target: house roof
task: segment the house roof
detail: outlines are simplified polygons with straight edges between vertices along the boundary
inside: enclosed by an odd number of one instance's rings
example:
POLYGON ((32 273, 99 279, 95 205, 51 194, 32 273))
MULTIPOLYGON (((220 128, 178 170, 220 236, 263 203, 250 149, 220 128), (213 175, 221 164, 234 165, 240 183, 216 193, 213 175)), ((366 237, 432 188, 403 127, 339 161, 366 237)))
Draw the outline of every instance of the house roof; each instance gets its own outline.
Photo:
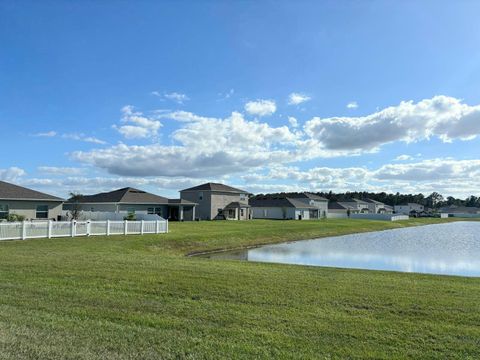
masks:
POLYGON ((363 200, 364 202, 371 203, 379 205, 385 205, 385 204, 379 201, 378 201, 371 199, 368 198, 363 200))
POLYGON ((451 205, 453 206, 439 208, 439 211, 445 213, 474 213, 472 214, 480 213, 480 208, 476 207, 459 206, 451 205))
POLYGON ((248 192, 247 191, 232 187, 224 184, 218 183, 212 183, 210 182, 193 187, 182 190, 180 190, 181 192, 186 191, 219 191, 224 192, 243 193, 248 194, 248 192))
POLYGON ((318 195, 312 193, 306 192, 302 192, 304 193, 287 194, 289 195, 287 197, 292 199, 301 198, 307 198, 312 200, 321 201, 328 201, 327 199, 318 195))
POLYGON ((0 181, 0 199, 17 200, 32 200, 53 201, 57 201, 61 202, 65 200, 64 199, 23 187, 13 184, 2 181, 0 181))
POLYGON ((231 202, 224 208, 227 209, 237 208, 241 208, 252 207, 249 205, 244 203, 236 202, 231 202))
POLYGON ((126 203, 133 204, 131 203, 146 204, 168 204, 170 200, 164 197, 149 193, 138 189, 128 187, 108 192, 91 195, 86 195, 81 197, 78 201, 80 203, 126 203))
POLYGON ((368 202, 364 200, 361 200, 353 198, 351 199, 350 199, 343 201, 339 202, 342 203, 361 203, 363 204, 368 203, 368 202))
POLYGON ((351 208, 350 207, 346 205, 342 205, 341 203, 337 202, 329 202, 328 205, 328 209, 332 209, 345 210, 349 208, 351 208))
POLYGON ((260 198, 250 199, 249 204, 253 207, 288 207, 292 208, 313 209, 317 209, 317 207, 306 204, 298 200, 290 198, 284 197, 262 197, 260 198))
POLYGON ((196 205, 198 204, 184 199, 168 199, 168 203, 170 204, 187 205, 196 205))

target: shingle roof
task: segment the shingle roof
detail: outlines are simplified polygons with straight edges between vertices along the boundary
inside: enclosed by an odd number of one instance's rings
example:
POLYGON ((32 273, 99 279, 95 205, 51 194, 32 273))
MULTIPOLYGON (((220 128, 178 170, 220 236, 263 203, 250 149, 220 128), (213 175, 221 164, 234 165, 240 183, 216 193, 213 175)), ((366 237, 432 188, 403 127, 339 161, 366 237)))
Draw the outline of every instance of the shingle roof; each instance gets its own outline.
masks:
POLYGON ((346 200, 340 202, 342 203, 367 203, 367 201, 363 200, 358 200, 360 199, 351 198, 353 199, 350 199, 346 200))
POLYGON ((13 184, 2 181, 0 181, 0 199, 30 200, 56 201, 65 201, 58 197, 50 195, 13 184))
POLYGON ((182 190, 181 191, 213 191, 231 192, 238 193, 244 193, 248 194, 248 192, 247 191, 232 187, 224 184, 216 183, 206 183, 200 185, 182 190))
POLYGON ((236 202, 230 202, 225 208, 225 209, 232 208, 241 208, 250 207, 250 205, 244 203, 236 202))
POLYGON ((128 203, 151 204, 168 204, 170 200, 164 197, 153 194, 140 190, 133 188, 128 187, 109 192, 101 193, 93 195, 86 195, 81 197, 77 202, 84 203, 128 203))
POLYGON ((381 205, 385 205, 385 204, 379 201, 377 201, 372 199, 366 198, 368 199, 364 199, 362 200, 368 203, 371 203, 381 205))
POLYGON ((308 209, 317 209, 316 207, 309 205, 295 199, 283 197, 263 197, 261 198, 249 199, 249 204, 253 207, 288 207, 308 209))
POLYGON ((170 204, 187 205, 196 205, 196 203, 183 199, 168 199, 168 203, 170 204))
POLYGON ((301 198, 307 198, 312 200, 323 201, 328 201, 327 199, 318 195, 312 193, 306 192, 302 192, 304 193, 287 194, 289 195, 287 197, 292 199, 301 198))
POLYGON ((475 214, 480 212, 480 208, 476 207, 458 206, 452 205, 454 206, 444 207, 440 208, 439 211, 445 213, 468 213, 475 214))
POLYGON ((345 206, 337 202, 329 202, 328 207, 328 209, 334 209, 345 210, 349 208, 348 206, 345 206))

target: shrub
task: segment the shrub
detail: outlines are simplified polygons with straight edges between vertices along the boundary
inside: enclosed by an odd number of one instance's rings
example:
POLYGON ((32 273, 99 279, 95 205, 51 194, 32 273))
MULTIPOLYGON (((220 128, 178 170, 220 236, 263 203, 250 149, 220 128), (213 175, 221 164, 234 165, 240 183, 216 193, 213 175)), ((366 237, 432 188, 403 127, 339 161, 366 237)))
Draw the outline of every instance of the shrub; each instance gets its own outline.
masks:
POLYGON ((7 222, 20 222, 25 220, 25 216, 16 214, 9 214, 6 219, 7 222))
POLYGON ((136 214, 134 213, 129 213, 128 215, 124 217, 124 220, 133 221, 137 220, 136 219, 136 214))

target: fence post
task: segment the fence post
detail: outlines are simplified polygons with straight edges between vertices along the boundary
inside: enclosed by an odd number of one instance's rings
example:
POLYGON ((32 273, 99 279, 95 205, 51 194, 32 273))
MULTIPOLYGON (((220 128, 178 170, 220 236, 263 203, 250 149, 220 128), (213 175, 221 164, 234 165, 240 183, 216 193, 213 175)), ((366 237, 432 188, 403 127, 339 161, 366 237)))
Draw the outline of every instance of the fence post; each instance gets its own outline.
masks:
POLYGON ((25 240, 27 238, 26 229, 26 221, 24 221, 26 220, 22 221, 22 240, 25 240))
POLYGON ((75 237, 76 235, 76 222, 77 221, 73 220, 71 222, 71 237, 75 237))
POLYGON ((86 235, 89 236, 90 236, 91 228, 91 222, 89 219, 86 223, 86 235))
POLYGON ((168 219, 164 221, 166 221, 166 227, 165 232, 168 233, 169 231, 169 225, 168 227, 169 222, 168 219))
POLYGON ((142 236, 144 233, 144 220, 141 220, 141 229, 140 232, 142 236))
POLYGON ((124 235, 127 235, 128 233, 128 220, 124 220, 124 235))
POLYGON ((52 220, 49 220, 48 222, 47 237, 50 238, 52 237, 52 220))
POLYGON ((158 234, 159 232, 159 220, 156 220, 155 233, 158 234))
POLYGON ((107 220, 107 224, 106 235, 109 236, 110 234, 110 220, 107 220))

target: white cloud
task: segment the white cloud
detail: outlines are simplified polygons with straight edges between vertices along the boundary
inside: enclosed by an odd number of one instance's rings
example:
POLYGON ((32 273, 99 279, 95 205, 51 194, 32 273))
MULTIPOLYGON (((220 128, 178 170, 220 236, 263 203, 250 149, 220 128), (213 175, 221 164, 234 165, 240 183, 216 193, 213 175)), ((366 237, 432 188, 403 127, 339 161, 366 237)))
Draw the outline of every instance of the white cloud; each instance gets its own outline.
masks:
POLYGON ((160 98, 170 100, 175 102, 179 104, 183 104, 186 101, 190 100, 188 96, 186 94, 174 92, 168 93, 163 93, 163 94, 157 91, 152 91, 151 94, 160 97, 160 98))
POLYGON ((400 155, 395 158, 395 161, 403 161, 412 160, 413 158, 413 157, 409 155, 403 154, 404 155, 400 155))
POLYGON ((134 106, 128 105, 121 108, 122 114, 122 122, 128 124, 117 127, 116 125, 112 126, 127 139, 144 138, 153 138, 158 135, 158 131, 162 125, 161 122, 155 119, 146 117, 140 112, 134 111, 134 106))
POLYGON ((12 167, 4 169, 0 169, 0 180, 8 181, 9 182, 14 182, 18 180, 17 179, 27 174, 26 173, 23 169, 16 167, 12 167))
POLYGON ((216 176, 245 171, 271 163, 283 162, 292 158, 298 135, 291 132, 287 126, 273 127, 267 124, 247 120, 239 113, 233 112, 230 117, 222 119, 189 116, 190 121, 170 135, 179 145, 167 146, 159 144, 129 146, 121 144, 104 149, 97 149, 87 152, 78 151, 72 154, 73 158, 84 163, 92 164, 113 174, 128 176, 180 176, 195 177, 216 176))
POLYGON ((33 135, 33 136, 40 137, 54 137, 58 134, 57 133, 56 131, 49 131, 45 132, 42 132, 34 134, 33 135))
POLYGON ((102 145, 107 143, 106 142, 95 137, 89 136, 84 135, 86 134, 80 133, 69 133, 65 134, 62 134, 61 137, 65 139, 69 139, 86 142, 91 143, 98 144, 102 145))
POLYGON ((275 101, 271 100, 258 100, 254 101, 250 101, 245 104, 245 109, 249 114, 253 115, 262 116, 266 116, 271 115, 276 112, 276 105, 275 101))
POLYGON ((296 118, 291 116, 290 117, 289 115, 288 120, 291 126, 295 128, 298 127, 298 122, 296 118))
POLYGON ((300 104, 308 101, 311 100, 311 97, 305 94, 299 93, 294 93, 296 92, 292 93, 291 93, 288 98, 288 104, 291 105, 298 105, 300 104))
POLYGON ((345 106, 349 109, 354 109, 358 108, 358 103, 356 101, 352 101, 350 102, 345 106))
POLYGON ((323 119, 316 117, 308 121, 304 126, 306 134, 319 143, 319 147, 325 150, 344 152, 355 152, 374 151, 385 144, 397 141, 411 142, 425 140, 435 136, 446 142, 456 139, 465 140, 470 140, 480 134, 480 105, 470 106, 455 98, 444 96, 436 96, 431 99, 426 99, 416 103, 412 101, 402 102, 397 106, 387 108, 373 114, 361 117, 336 117, 323 119))

